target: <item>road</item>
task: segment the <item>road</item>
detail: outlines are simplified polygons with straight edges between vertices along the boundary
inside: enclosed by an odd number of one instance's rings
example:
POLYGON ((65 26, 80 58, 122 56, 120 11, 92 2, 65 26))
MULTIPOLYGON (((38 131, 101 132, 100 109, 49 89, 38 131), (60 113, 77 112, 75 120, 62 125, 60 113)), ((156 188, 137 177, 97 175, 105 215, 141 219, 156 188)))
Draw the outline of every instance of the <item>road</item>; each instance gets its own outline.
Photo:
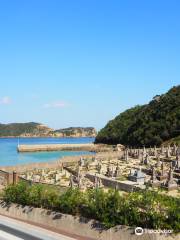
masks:
POLYGON ((43 228, 39 227, 26 223, 13 219, 0 215, 0 240, 77 240, 74 238, 70 237, 60 234, 47 230, 43 228))

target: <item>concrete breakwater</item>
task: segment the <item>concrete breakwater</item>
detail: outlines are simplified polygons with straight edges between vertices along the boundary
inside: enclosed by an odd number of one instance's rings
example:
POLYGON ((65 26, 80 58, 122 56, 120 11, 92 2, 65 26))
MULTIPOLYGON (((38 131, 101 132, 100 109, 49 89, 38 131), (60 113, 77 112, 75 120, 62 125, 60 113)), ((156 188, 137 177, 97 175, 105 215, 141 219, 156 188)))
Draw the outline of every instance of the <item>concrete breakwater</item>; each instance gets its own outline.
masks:
POLYGON ((98 146, 92 143, 87 143, 89 144, 53 144, 31 145, 20 145, 17 147, 17 151, 20 152, 30 152, 47 151, 83 151, 96 152, 98 148, 98 146))

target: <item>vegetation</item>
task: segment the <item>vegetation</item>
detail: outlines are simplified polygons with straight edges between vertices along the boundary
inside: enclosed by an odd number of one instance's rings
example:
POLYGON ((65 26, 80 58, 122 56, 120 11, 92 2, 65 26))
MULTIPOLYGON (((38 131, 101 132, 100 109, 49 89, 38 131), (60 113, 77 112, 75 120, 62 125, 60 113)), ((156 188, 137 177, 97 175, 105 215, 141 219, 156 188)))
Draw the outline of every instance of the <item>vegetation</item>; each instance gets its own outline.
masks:
POLYGON ((57 134, 62 134, 66 136, 72 136, 77 134, 78 136, 78 134, 86 136, 95 136, 96 134, 96 130, 92 127, 71 127, 67 128, 56 130, 52 133, 57 134))
POLYGON ((154 191, 142 191, 120 195, 118 191, 112 190, 105 192, 100 189, 89 190, 85 192, 82 192, 78 189, 70 189, 61 193, 54 189, 48 188, 42 185, 34 185, 30 186, 25 183, 21 182, 16 185, 9 185, 4 191, 3 197, 6 202, 32 206, 37 207, 41 207, 52 210, 58 211, 69 214, 77 215, 98 220, 108 228, 117 225, 140 226, 144 228, 163 229, 171 229, 177 232, 180 230, 180 199, 166 196, 154 191))
POLYGON ((90 127, 84 128, 78 127, 74 127, 56 130, 54 130, 44 125, 38 123, 32 122, 28 122, 30 123, 18 123, 4 124, 0 124, 0 137, 13 137, 24 136, 22 137, 29 136, 31 137, 36 136, 40 137, 43 136, 53 136, 51 137, 58 136, 64 136, 66 137, 78 135, 78 134, 84 136, 96 136, 96 131, 94 128, 90 127))
POLYGON ((180 86, 171 88, 167 93, 160 96, 155 96, 149 104, 141 106, 137 106, 126 111, 122 113, 113 120, 110 121, 98 134, 96 138, 95 143, 120 144, 138 147, 143 145, 148 147, 155 145, 159 146, 165 141, 173 138, 178 139, 180 138, 180 86))
POLYGON ((171 145, 175 144, 180 145, 180 134, 179 136, 168 140, 165 142, 163 143, 166 145, 171 145))
POLYGON ((4 124, 0 124, 0 137, 12 136, 15 137, 23 135, 27 135, 31 134, 34 135, 39 134, 43 134, 48 131, 49 131, 49 128, 38 123, 32 122, 28 122, 30 123, 18 123, 4 124))

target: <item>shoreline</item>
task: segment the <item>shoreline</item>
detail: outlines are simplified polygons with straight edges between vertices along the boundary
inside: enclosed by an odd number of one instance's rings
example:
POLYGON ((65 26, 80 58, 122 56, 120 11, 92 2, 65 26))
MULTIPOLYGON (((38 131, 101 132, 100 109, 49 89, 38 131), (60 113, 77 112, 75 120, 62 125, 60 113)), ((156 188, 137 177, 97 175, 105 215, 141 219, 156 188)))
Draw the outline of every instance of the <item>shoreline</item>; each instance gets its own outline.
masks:
POLYGON ((51 168, 56 168, 61 167, 63 163, 74 163, 78 162, 81 157, 84 158, 91 158, 96 155, 85 154, 87 155, 71 156, 65 156, 56 160, 47 162, 41 162, 27 163, 15 165, 7 166, 0 166, 0 170, 11 172, 12 171, 23 172, 21 171, 31 170, 36 168, 40 169, 51 168))
MULTIPOLYGON (((67 149, 66 147, 66 151, 78 151, 83 152, 79 155, 75 155, 58 157, 55 159, 50 161, 47 159, 48 160, 44 162, 40 162, 39 163, 38 158, 36 162, 32 162, 26 163, 25 162, 19 163, 17 165, 12 163, 11 165, 1 165, 0 163, 0 169, 7 171, 16 171, 18 172, 23 170, 24 168, 24 172, 26 170, 37 168, 54 168, 59 167, 63 164, 61 163, 70 162, 78 162, 81 157, 86 158, 91 158, 97 156, 97 154, 101 156, 101 155, 108 154, 110 151, 112 155, 112 150, 113 150, 112 146, 108 146, 103 144, 83 143, 85 144, 66 144, 64 145, 69 148, 67 149), (80 149, 79 147, 82 147, 83 145, 84 149, 80 149), (72 148, 72 146, 76 147, 76 149, 72 148), (88 152, 86 153, 82 153, 84 152, 88 152)), ((35 145, 25 145, 25 147, 27 146, 31 148, 35 145)), ((60 145, 60 147, 64 146, 63 144, 58 144, 58 146, 60 145)), ((25 153, 24 154, 29 153, 25 151, 20 153, 23 153, 21 154, 25 153)), ((52 146, 54 144, 48 144, 52 146)), ((59 149, 55 150, 59 152, 59 149)), ((62 151, 65 149, 61 149, 62 151)), ((38 152, 40 151, 35 151, 38 152)))
POLYGON ((16 165, 4 166, 0 166, 0 169, 4 171, 10 171, 8 172, 14 171, 21 172, 29 170, 32 170, 36 168, 39 169, 53 168, 57 168, 61 167, 63 163, 77 163, 80 159, 81 158, 85 158, 92 159, 93 157, 101 159, 106 158, 116 158, 119 156, 119 152, 96 152, 98 153, 91 154, 87 154, 68 156, 64 156, 55 160, 51 161, 43 162, 37 162, 39 161, 32 163, 24 163, 16 165))

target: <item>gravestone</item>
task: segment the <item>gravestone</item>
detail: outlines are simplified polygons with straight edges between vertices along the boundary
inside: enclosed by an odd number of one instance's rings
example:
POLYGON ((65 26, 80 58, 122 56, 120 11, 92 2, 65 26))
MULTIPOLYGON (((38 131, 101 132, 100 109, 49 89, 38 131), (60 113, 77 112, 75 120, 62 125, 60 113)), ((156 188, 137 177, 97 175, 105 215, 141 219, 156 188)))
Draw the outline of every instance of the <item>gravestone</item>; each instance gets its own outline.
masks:
POLYGON ((96 169, 100 175, 101 173, 102 166, 99 162, 96 168, 96 169))
POLYGON ((119 164, 117 164, 114 175, 116 178, 121 176, 121 168, 120 170, 119 164))
POLYGON ((124 158, 126 162, 127 163, 128 163, 129 157, 129 153, 128 149, 126 149, 124 154, 124 158))
POLYGON ((157 168, 161 167, 160 154, 157 154, 157 161, 156 166, 157 168))
POLYGON ((165 180, 166 178, 167 180, 167 174, 165 172, 164 162, 162 162, 161 165, 161 172, 159 176, 158 175, 158 180, 161 181, 165 180))
POLYGON ((173 150, 172 151, 174 156, 176 156, 177 151, 178 147, 177 148, 176 144, 173 145, 173 150))
POLYGON ((175 168, 178 170, 180 170, 180 147, 178 147, 176 151, 176 164, 175 168))
POLYGON ((154 148, 154 157, 157 158, 157 149, 155 145, 154 148))
POLYGON ((112 171, 110 167, 110 165, 107 166, 106 174, 104 174, 108 177, 112 177, 112 171))
POLYGON ((72 174, 70 176, 70 180, 69 184, 70 188, 74 188, 74 178, 72 174))
POLYGON ((164 155, 164 145, 162 145, 161 148, 161 154, 164 155))
POLYGON ((81 157, 79 161, 79 166, 84 167, 85 163, 85 160, 81 157))
POLYGON ((143 174, 141 170, 132 170, 131 169, 130 174, 128 177, 129 180, 132 181, 139 183, 144 183, 145 181, 145 177, 144 172, 143 174))
POLYGON ((170 158, 171 156, 171 150, 169 145, 166 150, 166 158, 170 158))
POLYGON ((177 184, 173 177, 173 173, 172 164, 169 171, 169 172, 167 181, 165 185, 165 189, 166 187, 168 191, 177 189, 177 184))
POLYGON ((149 164, 149 159, 150 161, 149 154, 147 153, 144 160, 144 164, 147 165, 149 164))
POLYGON ((98 177, 95 173, 94 184, 94 188, 98 188, 102 187, 102 182, 100 177, 98 177))
POLYGON ((153 165, 151 169, 152 173, 151 175, 151 179, 150 183, 151 181, 151 185, 152 187, 156 187, 160 186, 160 183, 157 179, 156 172, 154 167, 153 165))

